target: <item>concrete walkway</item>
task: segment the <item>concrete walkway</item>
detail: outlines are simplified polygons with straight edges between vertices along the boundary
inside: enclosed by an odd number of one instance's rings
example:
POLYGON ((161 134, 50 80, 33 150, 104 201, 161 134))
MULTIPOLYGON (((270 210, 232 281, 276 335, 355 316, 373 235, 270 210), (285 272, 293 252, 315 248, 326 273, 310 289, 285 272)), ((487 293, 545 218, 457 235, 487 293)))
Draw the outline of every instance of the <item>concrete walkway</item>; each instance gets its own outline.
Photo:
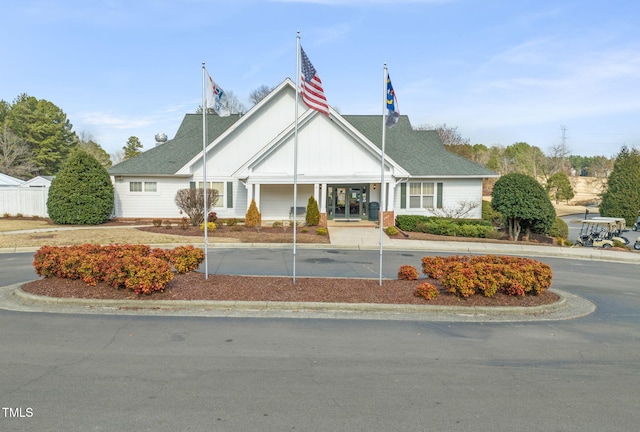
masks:
MULTIPOLYGON (((432 252, 493 254, 527 256, 541 256, 604 261, 640 264, 640 252, 630 251, 619 251, 596 248, 551 246, 535 245, 528 243, 517 244, 507 243, 491 243, 448 241, 433 241, 390 238, 383 232, 383 249, 410 250, 422 250, 432 252)), ((332 247, 359 249, 380 249, 380 232, 378 228, 368 227, 328 227, 332 247)))

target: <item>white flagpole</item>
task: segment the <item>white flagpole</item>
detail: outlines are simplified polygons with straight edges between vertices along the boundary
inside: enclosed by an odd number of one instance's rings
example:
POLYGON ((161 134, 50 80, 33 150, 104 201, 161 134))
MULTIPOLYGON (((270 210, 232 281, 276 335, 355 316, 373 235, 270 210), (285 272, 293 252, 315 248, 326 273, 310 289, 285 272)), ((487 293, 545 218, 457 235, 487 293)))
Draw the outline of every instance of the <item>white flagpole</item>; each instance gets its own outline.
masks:
POLYGON ((204 243, 205 265, 205 279, 208 279, 208 228, 207 224, 208 220, 207 209, 207 186, 206 179, 207 181, 206 164, 206 142, 207 138, 206 127, 206 117, 207 107, 206 98, 207 84, 205 64, 203 60, 202 65, 202 80, 203 84, 202 89, 202 111, 203 143, 202 141, 203 149, 202 161, 203 165, 203 176, 204 210, 204 243))
POLYGON ((300 71, 300 31, 298 31, 296 41, 297 41, 296 60, 296 84, 295 113, 294 145, 294 158, 293 181, 293 210, 292 214, 293 232, 293 261, 292 270, 293 276, 292 280, 294 285, 296 282, 296 252, 297 230, 297 169, 298 137, 298 114, 299 94, 301 74, 300 71))
POLYGON ((386 107, 387 97, 387 66, 385 61, 383 71, 383 105, 382 128, 381 162, 380 208, 379 227, 380 231, 379 248, 379 285, 382 286, 383 258, 383 239, 384 215, 386 207, 385 202, 385 190, 386 186, 385 184, 384 161, 385 150, 386 130, 386 123, 387 111, 386 107))

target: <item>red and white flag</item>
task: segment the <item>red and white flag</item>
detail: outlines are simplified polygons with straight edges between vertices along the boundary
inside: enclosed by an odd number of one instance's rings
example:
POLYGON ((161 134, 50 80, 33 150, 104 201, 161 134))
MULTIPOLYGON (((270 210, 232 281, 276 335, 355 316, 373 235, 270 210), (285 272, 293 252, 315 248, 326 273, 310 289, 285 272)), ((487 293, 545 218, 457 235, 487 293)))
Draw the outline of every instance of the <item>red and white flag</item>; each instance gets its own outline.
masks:
POLYGON ((308 58, 301 46, 301 72, 302 76, 301 91, 302 99, 309 108, 320 112, 328 116, 329 114, 329 109, 322 85, 321 79, 318 76, 316 70, 308 58))

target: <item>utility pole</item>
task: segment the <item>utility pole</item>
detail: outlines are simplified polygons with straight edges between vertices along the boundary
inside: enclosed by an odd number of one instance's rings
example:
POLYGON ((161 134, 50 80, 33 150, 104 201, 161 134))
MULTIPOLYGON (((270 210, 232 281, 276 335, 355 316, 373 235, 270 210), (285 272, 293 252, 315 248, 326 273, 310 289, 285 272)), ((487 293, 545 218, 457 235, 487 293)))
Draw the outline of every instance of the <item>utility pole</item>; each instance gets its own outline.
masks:
POLYGON ((567 129, 565 125, 560 126, 562 133, 561 156, 561 163, 562 171, 565 171, 566 168, 565 159, 567 151, 566 150, 566 131, 567 129))

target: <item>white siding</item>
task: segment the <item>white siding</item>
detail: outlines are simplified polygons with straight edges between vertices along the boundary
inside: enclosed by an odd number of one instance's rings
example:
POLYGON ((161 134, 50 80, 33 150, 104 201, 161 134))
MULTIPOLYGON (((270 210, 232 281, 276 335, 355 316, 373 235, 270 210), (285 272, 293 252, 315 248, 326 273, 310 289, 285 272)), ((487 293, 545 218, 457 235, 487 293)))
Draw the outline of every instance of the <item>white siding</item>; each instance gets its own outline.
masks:
MULTIPOLYGON (((262 185, 261 190, 261 195, 259 208, 263 220, 288 220, 290 210, 293 205, 293 185, 262 185)), ((297 190, 297 207, 306 207, 308 203, 309 197, 313 195, 313 185, 298 185, 297 190)))

